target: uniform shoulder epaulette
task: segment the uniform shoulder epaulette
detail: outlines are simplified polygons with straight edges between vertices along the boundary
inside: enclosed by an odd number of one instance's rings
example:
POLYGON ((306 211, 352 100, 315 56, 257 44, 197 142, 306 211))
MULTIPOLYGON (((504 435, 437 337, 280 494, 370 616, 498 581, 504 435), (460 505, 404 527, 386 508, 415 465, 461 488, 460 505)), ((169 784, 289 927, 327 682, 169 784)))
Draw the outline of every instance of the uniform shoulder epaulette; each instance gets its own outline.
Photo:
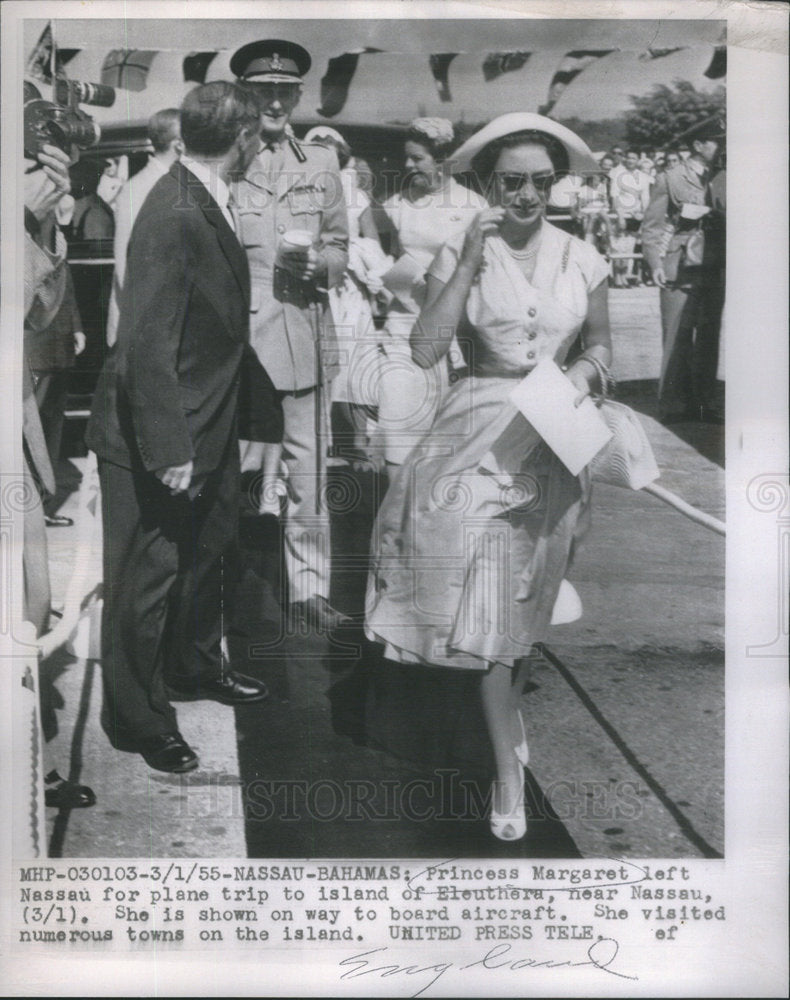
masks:
POLYGON ((294 137, 289 137, 287 141, 298 162, 303 163, 306 161, 306 157, 302 147, 303 144, 294 137))

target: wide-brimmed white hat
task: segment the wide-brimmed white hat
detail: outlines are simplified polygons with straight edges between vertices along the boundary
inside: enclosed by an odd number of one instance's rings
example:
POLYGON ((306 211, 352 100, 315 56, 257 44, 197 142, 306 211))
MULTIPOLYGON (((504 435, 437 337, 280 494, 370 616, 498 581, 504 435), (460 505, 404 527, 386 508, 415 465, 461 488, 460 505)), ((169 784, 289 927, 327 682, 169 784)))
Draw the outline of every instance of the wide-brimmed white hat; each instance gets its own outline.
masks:
POLYGON ((341 145, 348 148, 348 142, 338 131, 328 126, 322 125, 318 125, 310 129, 305 135, 303 141, 306 143, 314 143, 322 139, 328 139, 341 145))
POLYGON ((513 112, 499 116, 467 140, 451 157, 451 168, 454 173, 471 170, 473 158, 493 141, 516 132, 527 131, 535 131, 542 132, 553 137, 563 145, 567 152, 571 171, 582 174, 599 173, 600 168, 587 144, 572 131, 549 118, 535 113, 513 112))

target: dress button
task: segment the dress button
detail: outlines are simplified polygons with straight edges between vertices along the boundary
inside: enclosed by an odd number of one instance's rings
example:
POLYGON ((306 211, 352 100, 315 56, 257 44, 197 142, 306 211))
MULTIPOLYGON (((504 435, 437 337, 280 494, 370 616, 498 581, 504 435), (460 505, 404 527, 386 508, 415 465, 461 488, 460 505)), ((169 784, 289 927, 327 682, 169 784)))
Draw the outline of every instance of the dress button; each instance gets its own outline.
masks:
POLYGON ((528 340, 532 340, 536 339, 537 333, 536 335, 536 331, 533 330, 528 332, 528 340))
POLYGON ((530 307, 527 313, 529 317, 535 317, 537 313, 537 311, 534 307, 530 307))
POLYGON ((527 357, 529 360, 534 359, 535 355, 535 351, 530 351, 527 353, 527 357))
POLYGON ((286 230, 286 229, 285 225, 281 223, 277 227, 277 231, 279 234, 283 234, 286 230))

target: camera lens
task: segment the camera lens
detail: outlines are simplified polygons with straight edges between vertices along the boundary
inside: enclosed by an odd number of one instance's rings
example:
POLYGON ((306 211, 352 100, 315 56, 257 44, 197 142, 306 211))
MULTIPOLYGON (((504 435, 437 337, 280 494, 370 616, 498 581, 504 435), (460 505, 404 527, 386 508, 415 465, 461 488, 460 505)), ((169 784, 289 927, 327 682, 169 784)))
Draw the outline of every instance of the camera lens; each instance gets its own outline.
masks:
POLYGON ((86 149, 96 144, 100 137, 100 130, 98 125, 91 119, 87 117, 79 117, 73 112, 56 109, 59 113, 54 113, 48 123, 48 129, 54 140, 61 148, 67 148, 71 145, 75 145, 82 149, 86 149))

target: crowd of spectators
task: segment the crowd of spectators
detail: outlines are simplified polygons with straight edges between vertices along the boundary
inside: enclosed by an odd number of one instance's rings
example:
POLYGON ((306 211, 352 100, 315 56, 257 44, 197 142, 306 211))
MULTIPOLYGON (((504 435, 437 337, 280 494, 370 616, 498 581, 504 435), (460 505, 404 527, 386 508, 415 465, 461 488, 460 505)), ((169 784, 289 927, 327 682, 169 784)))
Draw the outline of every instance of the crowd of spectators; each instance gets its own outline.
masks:
POLYGON ((600 154, 598 159, 601 173, 585 177, 570 173, 554 185, 550 205, 556 214, 567 214, 570 227, 574 233, 592 244, 611 262, 611 286, 621 288, 652 283, 652 279, 642 260, 640 229, 656 177, 687 159, 689 152, 688 148, 668 149, 626 148, 616 145, 600 154))

